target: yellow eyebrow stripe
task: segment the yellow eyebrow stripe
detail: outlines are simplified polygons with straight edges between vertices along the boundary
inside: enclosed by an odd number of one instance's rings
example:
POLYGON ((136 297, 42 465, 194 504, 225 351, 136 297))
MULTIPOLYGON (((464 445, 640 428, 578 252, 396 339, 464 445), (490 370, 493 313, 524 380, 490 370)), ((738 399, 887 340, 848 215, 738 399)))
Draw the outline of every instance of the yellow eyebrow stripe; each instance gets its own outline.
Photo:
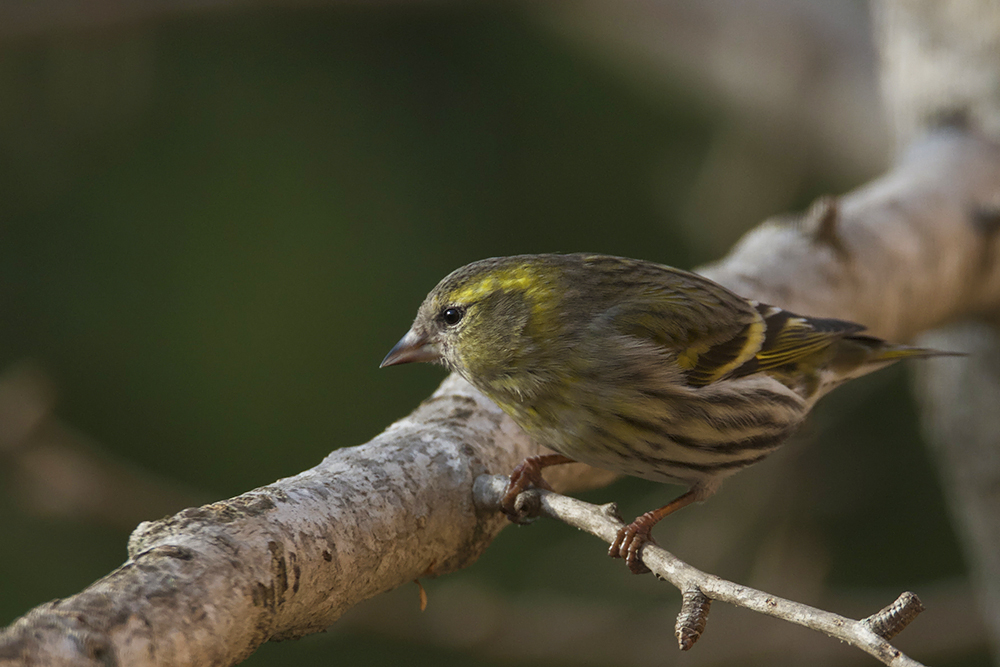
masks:
POLYGON ((491 274, 476 282, 466 285, 454 293, 454 300, 461 303, 467 303, 476 301, 494 292, 501 290, 513 290, 527 293, 538 286, 537 276, 532 272, 521 267, 491 274))

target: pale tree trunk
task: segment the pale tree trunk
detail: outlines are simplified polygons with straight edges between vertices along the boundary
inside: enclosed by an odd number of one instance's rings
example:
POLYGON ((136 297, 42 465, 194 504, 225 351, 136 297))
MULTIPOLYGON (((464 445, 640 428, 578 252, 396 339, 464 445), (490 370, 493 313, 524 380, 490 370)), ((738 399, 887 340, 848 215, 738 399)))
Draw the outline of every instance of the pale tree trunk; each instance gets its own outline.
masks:
MULTIPOLYGON (((1000 661, 1000 342, 995 304, 983 304, 978 322, 966 322, 926 335, 921 342, 944 349, 965 350, 971 354, 950 364, 925 365, 919 369, 917 387, 928 438, 932 444, 954 520, 964 544, 983 617, 992 636, 993 653, 1000 661)), ((884 89, 898 144, 904 146, 942 123, 952 123, 991 140, 1000 141, 1000 3, 993 1, 959 0, 887 0, 879 5, 877 14, 884 89)), ((1000 228, 1000 187, 982 207, 969 204, 970 222, 979 227, 983 236, 984 263, 996 262, 988 252, 1000 228)))
MULTIPOLYGON (((448 573, 472 563, 507 522, 474 501, 473 484, 482 473, 506 473, 522 457, 538 451, 507 417, 465 383, 453 376, 420 408, 366 445, 338 450, 313 469, 231 499, 185 511, 169 519, 140 525, 130 540, 128 562, 77 595, 39 606, 0 633, 0 665, 234 665, 267 640, 302 636, 325 628, 358 602, 421 577, 448 573)), ((992 314, 1000 303, 999 229, 1000 151, 989 141, 1000 133, 996 96, 1000 95, 1000 10, 994 2, 888 1, 879 12, 887 84, 900 145, 908 147, 888 174, 836 200, 823 200, 797 225, 766 222, 748 235, 729 255, 703 272, 740 293, 802 312, 861 321, 878 335, 900 341, 941 325, 992 314)), ((991 327, 966 325, 933 346, 973 353, 967 360, 930 363, 922 381, 929 423, 981 588, 982 603, 998 639, 997 601, 1000 597, 1000 485, 1000 457, 994 444, 1000 357, 991 327)), ((581 466, 565 468, 553 485, 562 490, 604 483, 609 476, 581 466)), ((914 664, 901 658, 887 657, 888 664, 914 664)))

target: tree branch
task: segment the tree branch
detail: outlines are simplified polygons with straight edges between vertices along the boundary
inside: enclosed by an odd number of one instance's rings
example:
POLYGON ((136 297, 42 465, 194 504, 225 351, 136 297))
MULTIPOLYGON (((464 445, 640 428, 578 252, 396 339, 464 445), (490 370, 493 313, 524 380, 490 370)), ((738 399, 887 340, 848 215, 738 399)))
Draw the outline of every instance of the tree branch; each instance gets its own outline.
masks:
POLYGON ((724 259, 699 271, 740 294, 812 315, 838 317, 864 323, 874 335, 905 342, 921 332, 961 319, 980 316, 1000 306, 1000 266, 997 262, 998 235, 978 221, 985 211, 994 210, 1000 187, 1000 150, 995 144, 955 129, 944 128, 916 143, 901 158, 895 170, 840 198, 823 198, 805 215, 770 219, 749 232, 724 259))
MULTIPOLYGON (((501 515, 476 512, 470 492, 474 478, 481 473, 505 471, 538 450, 506 415, 457 376, 451 376, 417 410, 365 445, 335 451, 317 467, 234 498, 187 510, 161 521, 141 523, 129 540, 129 561, 76 596, 43 604, 0 633, 0 665, 22 665, 24 660, 47 664, 86 665, 110 655, 129 666, 234 664, 246 658, 264 641, 298 637, 323 630, 358 602, 421 577, 444 574, 473 563, 507 522, 501 515)), ((576 479, 556 482, 560 488, 578 488, 610 479, 606 472, 577 466, 576 479)))
MULTIPOLYGON (((538 451, 508 417, 459 378, 451 377, 417 410, 365 445, 337 450, 315 468, 229 500, 190 509, 162 521, 141 524, 131 538, 127 563, 79 594, 39 606, 0 633, 0 664, 90 665, 110 661, 133 666, 227 664, 239 662, 266 640, 301 636, 325 628, 356 603, 420 577, 444 574, 473 563, 506 522, 498 514, 479 510, 473 504, 472 484, 481 473, 506 474, 519 460, 538 451)), ((974 223, 975 215, 1000 189, 1000 151, 985 141, 948 131, 921 144, 885 177, 840 199, 836 210, 821 210, 795 224, 769 220, 748 235, 727 258, 704 272, 743 294, 809 314, 837 316, 868 323, 877 334, 902 340, 922 330, 996 307, 1000 300, 1000 271, 997 266, 998 238, 974 223)), ((582 466, 565 466, 549 478, 560 491, 607 482, 611 475, 582 466)), ((768 609, 743 596, 747 590, 709 583, 698 587, 711 598, 768 609)), ((878 651, 885 648, 865 632, 857 640, 878 651)), ((768 596, 776 605, 794 616, 795 604, 768 596)))
MULTIPOLYGON (((642 560, 658 577, 671 583, 683 593, 683 605, 677 621, 677 636, 682 650, 689 649, 705 629, 710 600, 719 600, 822 632, 867 652, 885 664, 895 667, 919 667, 921 663, 916 662, 888 643, 887 639, 902 630, 923 608, 914 593, 903 593, 894 603, 868 619, 854 620, 782 598, 702 572, 652 542, 642 549, 642 560)), ((532 514, 558 520, 591 534, 611 544, 624 524, 614 503, 598 506, 555 493, 537 489, 532 489, 520 495, 517 502, 532 506, 532 514)), ((474 494, 477 506, 486 511, 497 512, 508 479, 503 476, 481 476, 475 481, 474 494)))

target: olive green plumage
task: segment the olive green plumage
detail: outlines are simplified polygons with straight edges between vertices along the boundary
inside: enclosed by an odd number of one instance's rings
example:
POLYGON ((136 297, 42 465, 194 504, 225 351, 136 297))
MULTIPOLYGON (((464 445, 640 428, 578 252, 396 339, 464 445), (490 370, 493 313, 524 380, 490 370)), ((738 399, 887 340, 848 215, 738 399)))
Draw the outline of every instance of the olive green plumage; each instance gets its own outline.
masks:
POLYGON ((711 494, 723 478, 771 453, 798 427, 816 400, 835 386, 905 357, 932 355, 933 351, 897 346, 860 333, 862 326, 841 320, 803 317, 743 298, 702 277, 655 263, 601 255, 572 254, 502 257, 478 261, 454 271, 432 290, 421 306, 411 329, 382 363, 388 365, 410 361, 434 361, 456 371, 508 413, 537 442, 575 460, 637 477, 689 485, 697 500, 711 494))

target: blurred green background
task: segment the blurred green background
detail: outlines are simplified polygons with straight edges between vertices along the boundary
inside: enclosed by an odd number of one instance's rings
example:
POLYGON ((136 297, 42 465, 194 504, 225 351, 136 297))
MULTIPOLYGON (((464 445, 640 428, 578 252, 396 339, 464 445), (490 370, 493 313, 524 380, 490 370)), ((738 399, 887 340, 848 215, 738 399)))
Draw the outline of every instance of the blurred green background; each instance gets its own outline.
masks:
MULTIPOLYGON (((423 295, 449 270, 480 257, 526 252, 587 250, 641 257, 687 268, 716 258, 762 216, 805 208, 816 195, 843 192, 875 175, 888 158, 884 143, 854 153, 807 122, 791 122, 760 99, 785 105, 765 64, 746 65, 761 81, 735 81, 760 97, 726 93, 726 78, 697 60, 674 70, 590 46, 601 19, 528 6, 432 4, 237 10, 146 17, 107 24, 38 28, 0 38, 0 606, 0 625, 42 602, 74 593, 122 562, 128 534, 137 522, 248 490, 314 465, 332 448, 360 444, 412 409, 444 376, 431 366, 378 371, 378 361, 408 326, 423 295)), ((804 433, 773 459, 731 481, 717 497, 658 528, 659 541, 703 569, 846 614, 867 615, 908 588, 940 602, 927 618, 958 614, 961 629, 922 618, 897 641, 901 648, 938 665, 986 665, 989 655, 972 611, 956 612, 970 585, 905 388, 905 369, 891 369, 828 398, 804 433)), ((545 522, 504 532, 484 558, 468 571, 426 583, 431 607, 420 615, 415 586, 363 604, 324 635, 263 647, 247 665, 407 664, 795 664, 871 664, 870 659, 818 635, 717 604, 705 638, 689 656, 678 653, 671 633, 679 595, 649 578, 633 578, 593 540, 566 527, 545 522)), ((852 5, 841 22, 796 20, 801 48, 814 49, 810 29, 827 39, 799 77, 788 99, 817 99, 800 81, 816 81, 831 61, 862 69, 850 40, 867 39, 863 5, 852 5)), ((618 499, 629 516, 661 504, 677 490, 624 479, 586 497, 597 502, 618 499)), ((872 96, 871 72, 854 77, 859 97, 872 96)), ((883 133, 878 117, 863 132, 883 133)))

